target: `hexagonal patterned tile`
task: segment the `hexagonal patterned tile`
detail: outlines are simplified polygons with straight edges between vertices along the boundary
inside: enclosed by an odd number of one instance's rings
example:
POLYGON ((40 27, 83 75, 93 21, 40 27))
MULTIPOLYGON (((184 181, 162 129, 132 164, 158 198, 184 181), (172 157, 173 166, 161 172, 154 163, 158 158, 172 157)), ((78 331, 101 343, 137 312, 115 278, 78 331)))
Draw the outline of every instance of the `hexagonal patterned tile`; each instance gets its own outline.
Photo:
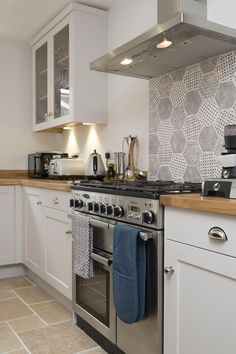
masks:
POLYGON ((232 81, 227 81, 229 82, 222 82, 219 86, 216 93, 216 97, 215 97, 220 109, 227 109, 232 107, 236 99, 236 90, 235 86, 232 81))
POLYGON ((149 153, 154 154, 156 154, 159 146, 160 145, 157 134, 150 134, 149 137, 149 153))
POLYGON ((211 98, 214 97, 215 94, 218 86, 218 81, 215 76, 213 72, 211 72, 204 75, 203 75, 201 84, 199 90, 200 93, 202 98, 205 99, 211 98))
POLYGON ((198 91, 196 89, 195 91, 191 91, 187 92, 185 99, 184 104, 185 109, 188 115, 192 115, 197 113, 200 107, 202 100, 198 91))
POLYGON ((157 157, 158 156, 154 155, 149 154, 149 172, 148 174, 149 180, 155 180, 159 177, 156 176, 158 176, 159 166, 158 162, 157 157))
POLYGON ((236 56, 234 52, 232 50, 231 52, 224 54, 220 55, 217 61, 215 69, 215 74, 219 81, 223 81, 230 80, 234 78, 234 74, 236 70, 236 56))
POLYGON ((183 178, 187 165, 182 153, 175 153, 174 155, 173 153, 170 163, 170 170, 174 181, 183 182, 183 178))
POLYGON ((186 143, 184 150, 183 155, 188 165, 195 165, 197 164, 201 154, 201 150, 199 145, 197 141, 190 141, 186 143))
POLYGON ((160 122, 157 112, 149 112, 149 132, 150 134, 157 133, 157 132, 160 122))
POLYGON ((184 174, 184 181, 189 182, 200 182, 201 180, 201 178, 198 168, 194 166, 187 166, 186 170, 184 174))
POLYGON ((186 117, 185 109, 184 111, 183 107, 177 107, 172 110, 170 118, 170 122, 174 129, 180 129, 182 128, 187 116, 186 117))
POLYGON ((217 118, 215 122, 215 128, 218 134, 223 137, 224 135, 224 126, 226 125, 235 124, 236 120, 236 118, 235 113, 233 109, 229 109, 227 110, 222 110, 217 118))
POLYGON ((201 177, 202 180, 209 178, 220 178, 221 176, 221 167, 219 170, 219 164, 216 159, 215 156, 214 152, 210 152, 206 153, 203 153, 200 158, 198 163, 198 167, 201 177))
POLYGON ((174 107, 178 107, 183 105, 186 95, 187 90, 182 82, 175 82, 171 91, 170 95, 170 99, 174 107))
POLYGON ((161 166, 158 173, 158 179, 163 180, 169 181, 172 180, 172 176, 170 170, 168 166, 161 166))
POLYGON ((171 137, 173 132, 173 128, 169 120, 165 120, 167 121, 160 121, 160 122, 157 133, 160 144, 164 144, 169 143, 171 137))
POLYGON ((159 96, 156 93, 156 91, 150 90, 149 93, 149 111, 156 112, 158 108, 158 103, 159 105, 160 100, 159 96))
POLYGON ((215 128, 212 126, 206 126, 208 127, 203 127, 200 133, 199 138, 198 140, 201 147, 202 151, 208 152, 209 151, 213 151, 218 139, 218 137, 215 128))
POLYGON ((198 115, 195 115, 187 117, 183 126, 183 131, 188 141, 193 140, 197 140, 199 136, 201 128, 201 125, 200 120, 198 115))
POLYGON ((173 82, 171 77, 170 74, 166 74, 162 76, 161 76, 157 84, 159 93, 160 93, 160 96, 168 96, 173 85, 173 82))
POLYGON ((172 78, 173 82, 175 82, 182 81, 186 71, 186 68, 183 68, 179 69, 175 71, 170 74, 172 78))
POLYGON ((162 99, 161 97, 157 108, 158 114, 161 120, 165 120, 169 118, 171 113, 172 108, 172 104, 169 97, 163 97, 162 99))
POLYGON ((218 59, 219 57, 217 56, 206 60, 202 62, 200 62, 200 66, 203 73, 208 73, 214 70, 218 59))
POLYGON ((173 152, 176 153, 181 153, 183 151, 186 141, 185 137, 182 131, 183 130, 179 130, 174 132, 170 140, 170 144, 173 152))
POLYGON ((215 122, 220 113, 220 110, 214 98, 210 99, 208 99, 203 101, 198 114, 202 126, 206 126, 213 125, 215 122))
POLYGON ((170 162, 172 155, 172 150, 169 144, 167 142, 166 144, 160 145, 158 149, 157 155, 158 159, 158 162, 160 166, 166 165, 170 162))
POLYGON ((194 90, 199 88, 202 78, 202 73, 203 75, 201 68, 199 64, 195 64, 188 67, 184 76, 184 80, 183 80, 187 90, 194 90))

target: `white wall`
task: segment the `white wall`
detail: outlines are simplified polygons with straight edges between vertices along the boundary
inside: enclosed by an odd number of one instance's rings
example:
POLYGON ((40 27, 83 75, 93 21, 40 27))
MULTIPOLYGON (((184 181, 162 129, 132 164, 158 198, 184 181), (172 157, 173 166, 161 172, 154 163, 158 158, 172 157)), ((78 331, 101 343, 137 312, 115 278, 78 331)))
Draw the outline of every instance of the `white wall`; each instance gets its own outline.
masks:
POLYGON ((32 152, 46 150, 58 150, 60 146, 60 137, 54 134, 37 133, 32 133, 32 109, 31 104, 32 100, 31 77, 31 50, 28 44, 20 41, 6 40, 0 39, 0 121, 0 169, 27 169, 27 153, 32 152))
MULTIPOLYGON (((148 170, 148 80, 136 79, 108 74, 108 126, 102 126, 90 127, 80 126, 74 129, 74 132, 68 133, 63 133, 63 139, 62 150, 68 150, 69 152, 80 151, 82 156, 85 160, 95 147, 102 155, 108 150, 121 151, 123 137, 130 134, 139 136, 141 150, 139 162, 139 168, 148 170)), ((114 0, 113 4, 110 11, 109 20, 108 43, 109 50, 113 49, 143 32, 147 30, 157 22, 157 5, 156 0, 114 0)))

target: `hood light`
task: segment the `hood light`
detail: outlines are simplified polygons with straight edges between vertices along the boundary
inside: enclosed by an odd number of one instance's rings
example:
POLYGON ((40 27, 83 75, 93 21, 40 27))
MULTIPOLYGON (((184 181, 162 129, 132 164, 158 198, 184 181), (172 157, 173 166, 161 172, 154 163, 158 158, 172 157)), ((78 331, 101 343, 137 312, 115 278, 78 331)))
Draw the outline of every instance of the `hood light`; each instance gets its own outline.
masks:
POLYGON ((62 130, 72 130, 72 127, 66 126, 62 128, 64 129, 62 130))
POLYGON ((165 36, 164 37, 163 41, 162 41, 158 43, 157 43, 156 47, 157 45, 157 48, 162 49, 170 47, 172 45, 172 41, 167 40, 165 36))
POLYGON ((128 65, 132 63, 134 61, 130 58, 125 58, 119 63, 122 65, 128 65))

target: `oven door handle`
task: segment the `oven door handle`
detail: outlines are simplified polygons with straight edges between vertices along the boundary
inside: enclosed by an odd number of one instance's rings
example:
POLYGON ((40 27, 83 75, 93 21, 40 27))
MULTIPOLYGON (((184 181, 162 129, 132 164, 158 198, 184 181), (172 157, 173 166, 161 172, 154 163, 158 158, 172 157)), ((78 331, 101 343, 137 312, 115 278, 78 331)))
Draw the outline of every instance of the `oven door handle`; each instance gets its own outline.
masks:
POLYGON ((115 224, 108 223, 103 221, 92 219, 90 219, 90 225, 97 227, 101 227, 100 228, 113 230, 115 225, 115 224))
POLYGON ((98 261, 97 262, 102 264, 106 266, 110 266, 112 263, 112 259, 109 259, 99 255, 93 252, 91 253, 91 257, 94 261, 98 261))

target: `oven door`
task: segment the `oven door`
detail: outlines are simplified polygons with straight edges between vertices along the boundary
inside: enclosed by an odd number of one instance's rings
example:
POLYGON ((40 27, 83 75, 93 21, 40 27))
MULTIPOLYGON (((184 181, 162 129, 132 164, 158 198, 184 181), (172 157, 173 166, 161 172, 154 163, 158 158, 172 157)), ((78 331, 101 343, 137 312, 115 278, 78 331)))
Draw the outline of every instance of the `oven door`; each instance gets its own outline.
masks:
POLYGON ((108 339, 112 342, 116 344, 116 315, 113 302, 112 281, 112 256, 110 249, 113 242, 113 225, 109 219, 107 222, 98 218, 92 217, 90 221, 94 228, 94 247, 92 255, 94 262, 94 277, 89 279, 85 279, 73 273, 73 309, 75 313, 108 339))

